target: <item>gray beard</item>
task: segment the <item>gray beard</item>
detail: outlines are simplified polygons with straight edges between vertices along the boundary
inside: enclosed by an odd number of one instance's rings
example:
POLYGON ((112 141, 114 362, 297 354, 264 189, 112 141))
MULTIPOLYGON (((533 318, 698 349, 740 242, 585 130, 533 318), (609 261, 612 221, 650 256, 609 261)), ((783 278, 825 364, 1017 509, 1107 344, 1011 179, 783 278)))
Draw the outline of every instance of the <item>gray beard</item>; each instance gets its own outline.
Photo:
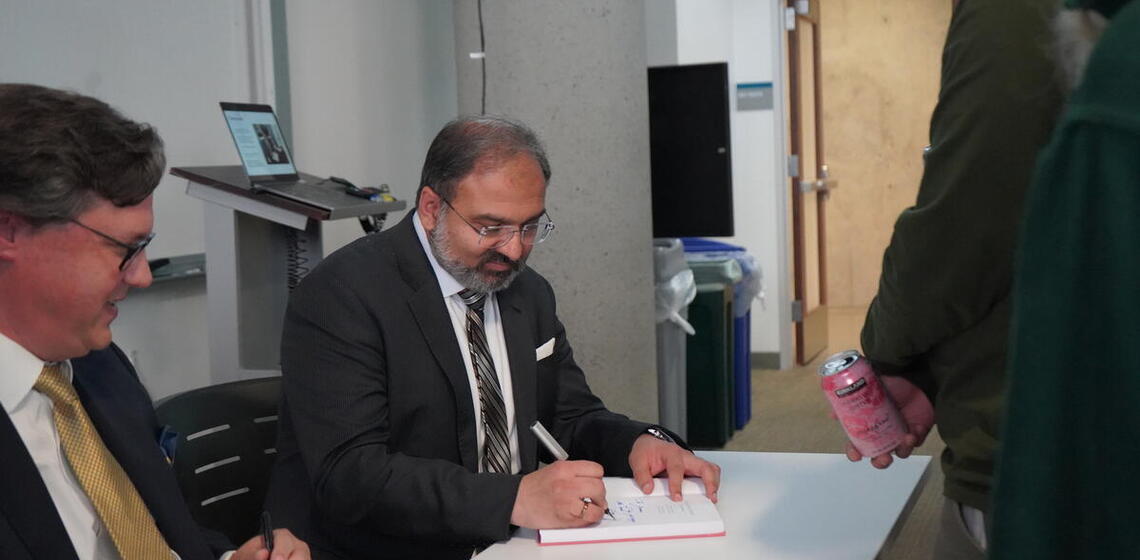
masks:
POLYGON ((442 268, 450 274, 466 289, 484 293, 492 293, 506 289, 526 266, 526 257, 511 262, 495 250, 488 251, 481 257, 477 267, 467 267, 454 254, 451 242, 447 233, 442 211, 436 221, 436 227, 427 235, 429 247, 442 268), (502 273, 490 272, 480 272, 479 267, 491 261, 505 262, 512 265, 511 269, 502 273))

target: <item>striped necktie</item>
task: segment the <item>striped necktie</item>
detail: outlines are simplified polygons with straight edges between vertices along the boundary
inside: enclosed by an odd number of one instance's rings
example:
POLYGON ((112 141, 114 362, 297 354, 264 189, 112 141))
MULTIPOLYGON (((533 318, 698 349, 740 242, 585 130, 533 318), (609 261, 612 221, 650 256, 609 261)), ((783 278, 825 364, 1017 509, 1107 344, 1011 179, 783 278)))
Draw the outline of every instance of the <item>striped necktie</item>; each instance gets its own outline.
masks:
POLYGON ((158 560, 171 558, 171 550, 156 526, 155 522, 128 476, 106 447, 83 407, 73 386, 57 364, 47 364, 33 387, 52 400, 54 421, 65 454, 79 482, 108 531, 115 546, 123 560, 158 560))
POLYGON ((483 310, 487 294, 464 289, 459 295, 467 307, 467 332, 472 364, 477 382, 484 432, 482 467, 483 472, 511 473, 511 456, 508 438, 506 409, 501 389, 489 349, 483 322, 483 310))

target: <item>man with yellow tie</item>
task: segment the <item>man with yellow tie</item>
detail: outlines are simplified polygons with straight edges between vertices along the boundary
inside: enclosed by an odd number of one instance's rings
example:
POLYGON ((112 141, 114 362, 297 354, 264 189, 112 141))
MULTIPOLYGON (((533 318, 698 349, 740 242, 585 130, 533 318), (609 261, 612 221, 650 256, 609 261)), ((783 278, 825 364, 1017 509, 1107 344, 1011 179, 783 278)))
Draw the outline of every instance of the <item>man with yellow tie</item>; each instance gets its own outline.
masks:
MULTIPOLYGON (((235 551, 225 538, 202 530, 192 519, 156 438, 159 431, 150 398, 124 354, 111 342, 110 325, 129 289, 148 287, 152 279, 144 254, 153 229, 152 194, 165 168, 162 141, 151 127, 130 121, 99 100, 76 94, 27 84, 0 84, 0 406, 0 559, 148 560, 269 559, 261 537, 254 537, 235 551)), ((309 558, 308 548, 287 530, 278 529, 272 559, 309 558)))

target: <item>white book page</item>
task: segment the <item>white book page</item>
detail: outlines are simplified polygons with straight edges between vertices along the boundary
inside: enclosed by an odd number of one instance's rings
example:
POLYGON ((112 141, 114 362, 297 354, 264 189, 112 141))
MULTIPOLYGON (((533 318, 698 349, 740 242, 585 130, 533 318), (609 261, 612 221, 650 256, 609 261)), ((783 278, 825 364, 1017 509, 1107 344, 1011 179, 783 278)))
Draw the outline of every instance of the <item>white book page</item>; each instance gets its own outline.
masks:
MULTIPOLYGON (((607 501, 622 497, 629 497, 646 496, 632 478, 616 477, 604 477, 603 480, 606 490, 607 501)), ((682 482, 682 495, 705 495, 705 484, 699 477, 685 477, 682 482)), ((649 495, 656 496, 668 496, 668 478, 654 478, 654 488, 649 495)))
POLYGON ((597 526, 668 524, 686 523, 708 518, 712 515, 719 516, 714 505, 705 496, 687 496, 680 502, 675 502, 666 496, 645 496, 641 497, 617 498, 609 501, 609 508, 613 517, 604 516, 597 526))
POLYGON ((547 544, 712 535, 723 534, 725 527, 716 507, 704 494, 704 483, 697 478, 685 479, 682 490, 685 498, 680 502, 674 502, 667 496, 667 479, 655 479, 655 488, 651 494, 645 495, 630 478, 605 478, 608 505, 612 516, 604 516, 600 522, 586 527, 569 529, 539 530, 540 542, 547 544))

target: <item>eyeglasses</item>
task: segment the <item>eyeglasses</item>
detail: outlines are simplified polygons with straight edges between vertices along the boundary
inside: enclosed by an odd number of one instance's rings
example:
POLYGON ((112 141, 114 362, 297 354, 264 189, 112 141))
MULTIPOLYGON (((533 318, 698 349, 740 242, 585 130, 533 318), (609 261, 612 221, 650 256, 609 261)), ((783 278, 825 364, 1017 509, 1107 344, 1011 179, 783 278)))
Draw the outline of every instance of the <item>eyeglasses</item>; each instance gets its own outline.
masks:
POLYGON ((72 218, 68 218, 67 220, 105 239, 126 250, 126 252, 119 266, 120 271, 125 270, 146 248, 154 238, 157 233, 151 232, 143 239, 134 243, 129 244, 121 241, 105 233, 84 224, 72 218))
POLYGON ((521 227, 511 226, 476 226, 461 214, 445 199, 441 197, 442 201, 465 223, 479 235, 479 245, 488 248, 499 248, 510 242, 514 235, 518 233, 522 242, 527 245, 533 245, 544 242, 555 228, 554 224, 545 213, 546 221, 525 224, 521 227))

